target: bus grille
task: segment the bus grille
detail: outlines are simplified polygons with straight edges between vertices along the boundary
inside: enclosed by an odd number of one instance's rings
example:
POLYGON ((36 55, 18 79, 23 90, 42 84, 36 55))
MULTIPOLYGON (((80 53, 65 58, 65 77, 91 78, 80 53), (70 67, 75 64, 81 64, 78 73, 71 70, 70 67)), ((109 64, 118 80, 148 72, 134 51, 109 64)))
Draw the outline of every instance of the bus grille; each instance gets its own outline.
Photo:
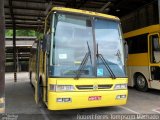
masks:
POLYGON ((93 89, 93 85, 76 85, 77 89, 82 90, 89 89, 93 89))
POLYGON ((109 89, 113 86, 110 84, 106 85, 98 85, 98 89, 109 89))
POLYGON ((98 89, 108 89, 112 88, 113 85, 109 84, 105 85, 104 84, 100 85, 96 85, 98 86, 92 85, 76 85, 76 88, 80 90, 92 90, 95 89, 93 90, 98 89))

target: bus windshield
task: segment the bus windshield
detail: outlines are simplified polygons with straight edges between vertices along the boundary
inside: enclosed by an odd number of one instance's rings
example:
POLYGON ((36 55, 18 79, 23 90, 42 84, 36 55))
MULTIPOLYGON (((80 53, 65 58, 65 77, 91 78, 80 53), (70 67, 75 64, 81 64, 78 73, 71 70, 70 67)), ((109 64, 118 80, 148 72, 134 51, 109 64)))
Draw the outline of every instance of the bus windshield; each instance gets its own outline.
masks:
POLYGON ((88 16, 78 15, 66 13, 56 13, 53 18, 51 38, 50 64, 50 76, 59 77, 75 77, 78 73, 80 77, 111 77, 110 73, 105 67, 104 63, 100 59, 96 57, 96 48, 97 50, 96 44, 99 43, 99 54, 103 55, 106 62, 107 60, 108 65, 116 77, 125 77, 124 66, 123 45, 122 43, 120 27, 118 22, 105 19, 95 18, 88 16))
MULTIPOLYGON (((96 18, 94 22, 95 30, 95 34, 96 44, 98 44, 98 53, 102 55, 107 62, 110 68, 117 77, 121 77, 125 75, 124 72, 124 61, 123 46, 121 34, 120 28, 118 23, 114 21, 104 20, 105 19, 100 19, 96 18)), ((98 59, 97 62, 97 70, 102 71, 107 71, 104 65, 102 60, 100 59, 98 59)), ((99 73, 100 75, 104 76, 109 76, 109 73, 107 72, 102 72, 104 73, 99 73)))

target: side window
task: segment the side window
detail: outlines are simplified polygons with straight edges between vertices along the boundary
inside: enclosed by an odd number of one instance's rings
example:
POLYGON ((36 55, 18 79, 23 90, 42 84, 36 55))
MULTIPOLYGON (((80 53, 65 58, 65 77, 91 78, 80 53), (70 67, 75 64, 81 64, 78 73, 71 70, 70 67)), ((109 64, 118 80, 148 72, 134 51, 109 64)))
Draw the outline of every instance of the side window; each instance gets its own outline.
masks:
POLYGON ((159 38, 158 34, 153 34, 155 35, 151 35, 149 38, 150 42, 150 59, 151 63, 156 63, 160 62, 160 49, 159 38))
POLYGON ((132 37, 125 39, 127 42, 129 51, 127 52, 130 54, 144 53, 148 52, 148 47, 147 38, 147 34, 142 34, 144 35, 140 35, 132 37))
MULTIPOLYGON (((52 25, 51 27, 52 19, 52 14, 50 14, 45 22, 45 29, 44 34, 45 32, 43 40, 43 45, 45 49, 50 48, 50 42, 49 44, 50 40, 49 41, 46 39, 51 39, 50 36, 51 38, 51 33, 52 25)), ((44 73, 45 71, 47 61, 45 59, 45 54, 47 53, 43 52, 42 57, 43 59, 42 64, 43 62, 42 68, 44 73)))

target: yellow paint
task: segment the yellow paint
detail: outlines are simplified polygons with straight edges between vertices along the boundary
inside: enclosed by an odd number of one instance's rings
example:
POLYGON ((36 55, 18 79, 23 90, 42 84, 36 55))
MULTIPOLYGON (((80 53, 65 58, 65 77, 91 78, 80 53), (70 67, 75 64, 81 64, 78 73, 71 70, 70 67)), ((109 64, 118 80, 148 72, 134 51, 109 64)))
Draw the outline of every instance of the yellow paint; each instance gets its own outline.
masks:
POLYGON ((38 89, 37 84, 37 80, 35 80, 35 100, 38 105, 38 95, 37 97, 38 93, 38 89))
POLYGON ((128 38, 131 37, 136 36, 147 33, 152 33, 160 31, 160 24, 156 24, 158 25, 153 25, 146 27, 136 30, 130 32, 124 33, 123 37, 124 35, 124 38, 128 38))
MULTIPOLYGON (((156 66, 160 67, 160 62, 158 63, 152 63, 151 61, 152 55, 150 51, 151 51, 152 47, 150 43, 150 36, 153 35, 158 35, 159 39, 159 44, 160 42, 160 24, 156 24, 158 25, 153 25, 136 30, 129 32, 124 34, 124 38, 128 38, 144 34, 148 34, 146 41, 148 42, 148 52, 144 53, 130 54, 129 53, 127 63, 129 71, 128 74, 129 78, 132 78, 129 80, 135 80, 133 79, 132 79, 135 73, 138 72, 142 73, 145 77, 147 81, 148 83, 148 87, 151 88, 156 89, 160 89, 158 84, 157 80, 148 81, 152 79, 151 74, 150 67, 153 66, 155 67, 156 66), (147 67, 144 70, 143 68, 142 70, 143 66, 147 67)), ((135 82, 129 81, 129 83, 134 83, 135 82)), ((160 57, 160 56, 157 55, 157 57, 160 57)), ((132 85, 133 86, 135 84, 132 84, 132 85)))
POLYGON ((115 99, 117 95, 124 95, 128 96, 128 90, 114 90, 114 85, 117 84, 122 84, 126 83, 127 85, 128 79, 126 78, 119 78, 115 79, 107 78, 81 78, 78 80, 76 80, 72 78, 49 78, 48 81, 49 82, 48 85, 52 84, 65 85, 98 85, 107 84, 111 84, 113 85, 111 89, 103 90, 80 90, 76 89, 72 92, 56 92, 48 90, 48 109, 53 110, 59 110, 72 109, 85 108, 96 107, 109 106, 113 106, 122 105, 126 104, 127 98, 118 100, 116 99, 115 99), (57 104, 56 99, 58 98, 71 98, 72 100, 73 101, 68 103, 64 102, 63 103, 59 102, 57 104), (89 95, 90 96, 101 96, 101 100, 91 101, 88 100, 89 95))
POLYGON ((129 54, 128 56, 127 65, 130 66, 148 66, 149 65, 148 54, 149 53, 139 53, 137 54, 129 54))
POLYGON ((101 91, 85 92, 63 92, 59 93, 53 92, 49 92, 49 96, 48 107, 49 110, 64 110, 71 109, 88 108, 98 107, 111 106, 115 106, 122 105, 126 104, 127 99, 126 99, 117 100, 115 99, 117 95, 121 95, 128 94, 128 91, 126 90, 119 90, 117 91, 101 91), (72 99, 72 102, 67 103, 63 102, 64 103, 58 103, 56 102, 56 98, 60 98, 64 97, 62 96, 67 97, 72 99), (101 96, 101 100, 93 101, 89 101, 88 98, 90 96, 101 96))
POLYGON ((70 8, 60 7, 54 7, 53 6, 52 11, 60 11, 73 13, 84 14, 92 16, 101 17, 108 18, 109 19, 118 20, 119 22, 119 18, 115 16, 104 14, 90 11, 83 10, 70 8))
MULTIPOLYGON (((92 107, 111 106, 122 105, 126 104, 127 98, 126 98, 122 100, 116 100, 116 95, 127 95, 128 97, 128 91, 127 89, 123 90, 114 90, 114 85, 117 84, 127 84, 128 80, 127 78, 118 78, 114 79, 110 78, 78 78, 80 79, 76 80, 73 78, 48 78, 48 84, 46 85, 46 70, 47 70, 46 66, 46 62, 47 54, 42 51, 40 51, 40 62, 39 71, 40 76, 42 76, 43 80, 43 86, 49 86, 47 92, 44 89, 43 98, 43 102, 47 105, 48 109, 53 110, 63 110, 67 109, 86 108, 92 107), (81 90, 75 89, 75 91, 71 92, 58 92, 50 91, 49 88, 50 84, 65 85, 94 85, 111 84, 113 85, 111 89, 103 90, 81 90), (65 96, 73 98, 71 103, 58 103, 56 102, 56 98, 61 97, 65 97, 65 96), (102 99, 99 101, 88 101, 88 96, 102 96, 102 99), (47 103, 46 100, 46 95, 47 94, 47 103)), ((48 14, 48 15, 45 20, 45 28, 44 32, 46 35, 47 31, 46 28, 47 20, 48 16, 54 11, 58 11, 72 13, 76 13, 78 14, 92 16, 101 17, 115 21, 119 21, 119 18, 118 18, 114 16, 89 11, 73 9, 69 8, 58 7, 54 7, 48 14)), ((38 104, 37 88, 39 86, 37 85, 37 81, 35 79, 35 99, 38 104)), ((77 64, 81 64, 81 61, 76 61, 73 63, 77 64)), ((35 67, 36 62, 35 61, 33 65, 32 63, 32 67, 35 67)))
MULTIPOLYGON (((158 35, 159 39, 159 43, 160 42, 160 38, 159 33, 155 32, 154 33, 150 33, 148 36, 148 54, 149 66, 160 66, 160 63, 156 64, 158 63, 151 63, 150 57, 151 58, 152 58, 152 54, 150 54, 150 49, 151 51, 152 47, 150 47, 150 40, 149 42, 150 36, 154 35, 158 35)), ((159 30, 160 32, 160 29, 159 30)))
POLYGON ((44 34, 48 32, 46 30, 47 20, 50 14, 54 11, 58 11, 65 12, 74 13, 86 15, 100 17, 102 17, 106 19, 110 19, 113 20, 120 21, 120 19, 118 17, 110 15, 100 13, 89 11, 77 9, 70 8, 60 7, 53 7, 49 13, 48 14, 45 20, 45 27, 44 34))
POLYGON ((4 98, 0 98, 0 104, 3 103, 5 103, 5 99, 4 98))
MULTIPOLYGON (((124 34, 124 38, 128 38, 144 34, 148 33, 149 34, 148 36, 148 40, 146 39, 148 42, 148 52, 144 53, 130 54, 128 56, 127 65, 130 66, 148 66, 153 64, 154 63, 150 63, 150 56, 151 58, 150 50, 151 48, 150 47, 149 36, 154 34, 158 34, 159 35, 158 31, 159 33, 160 31, 160 26, 158 23, 157 25, 153 25, 146 27, 136 30, 129 32, 124 34)), ((154 64, 155 66, 155 63, 154 64)))

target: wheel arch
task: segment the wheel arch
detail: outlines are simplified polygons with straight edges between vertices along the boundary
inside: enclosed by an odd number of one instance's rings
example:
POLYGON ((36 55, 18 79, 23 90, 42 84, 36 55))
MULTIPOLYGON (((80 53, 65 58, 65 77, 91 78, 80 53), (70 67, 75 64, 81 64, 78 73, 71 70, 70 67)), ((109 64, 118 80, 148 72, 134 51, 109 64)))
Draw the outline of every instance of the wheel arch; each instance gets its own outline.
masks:
MULTIPOLYGON (((137 75, 142 75, 147 81, 147 79, 143 73, 141 72, 135 72, 133 76, 134 84, 135 87, 135 82, 137 75)), ((148 81, 147 82, 148 84, 148 81)))
POLYGON ((139 75, 143 76, 146 82, 147 86, 147 88, 144 92, 148 90, 148 88, 149 84, 147 79, 144 74, 140 72, 136 72, 136 74, 135 72, 133 77, 134 81, 134 86, 136 86, 136 77, 139 75))

